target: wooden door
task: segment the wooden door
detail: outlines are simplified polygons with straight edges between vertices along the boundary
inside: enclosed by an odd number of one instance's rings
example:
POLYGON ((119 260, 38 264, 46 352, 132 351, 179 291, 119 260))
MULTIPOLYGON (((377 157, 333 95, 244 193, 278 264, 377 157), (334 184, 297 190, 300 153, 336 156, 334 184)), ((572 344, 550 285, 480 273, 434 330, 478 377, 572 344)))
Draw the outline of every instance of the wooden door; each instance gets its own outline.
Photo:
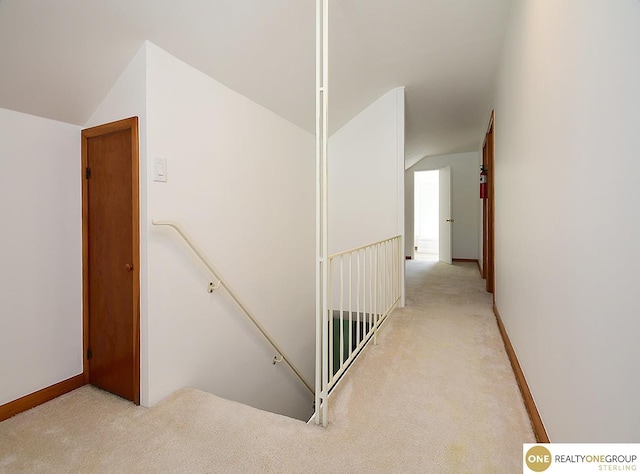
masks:
POLYGON ((139 404, 139 218, 138 167, 138 122, 136 117, 84 130, 82 134, 83 181, 83 273, 85 381, 139 404))
POLYGON ((494 113, 492 112, 490 123, 485 139, 483 147, 483 164, 487 172, 487 198, 483 200, 483 275, 486 279, 486 290, 493 293, 495 284, 494 243, 494 210, 495 210, 494 197, 494 113))
MULTIPOLYGON (((482 200, 482 262, 482 277, 486 279, 487 273, 488 251, 487 226, 488 220, 487 216, 488 202, 487 197, 482 200)), ((487 155, 487 140, 485 135, 485 140, 483 144, 482 153, 482 163, 483 169, 487 170, 487 164, 488 160, 487 155)), ((487 187, 488 189, 488 182, 487 187)))

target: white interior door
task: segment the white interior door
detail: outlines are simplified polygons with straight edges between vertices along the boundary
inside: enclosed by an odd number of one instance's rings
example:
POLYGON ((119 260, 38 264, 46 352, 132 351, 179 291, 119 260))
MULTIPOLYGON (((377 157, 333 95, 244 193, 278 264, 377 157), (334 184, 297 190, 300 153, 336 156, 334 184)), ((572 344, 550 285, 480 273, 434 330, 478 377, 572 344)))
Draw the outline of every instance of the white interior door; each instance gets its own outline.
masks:
POLYGON ((452 265, 452 227, 453 219, 451 215, 451 167, 447 166, 439 170, 439 261, 452 265))

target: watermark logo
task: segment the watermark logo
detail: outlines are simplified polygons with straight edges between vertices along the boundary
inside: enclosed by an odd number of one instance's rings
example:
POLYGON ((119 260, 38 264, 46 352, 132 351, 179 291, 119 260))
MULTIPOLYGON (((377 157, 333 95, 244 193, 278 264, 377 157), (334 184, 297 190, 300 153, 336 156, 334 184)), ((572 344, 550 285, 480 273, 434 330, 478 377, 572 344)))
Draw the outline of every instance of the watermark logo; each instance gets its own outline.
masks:
POLYGON ((640 443, 560 443, 536 444, 524 443, 523 448, 522 466, 524 473, 543 473, 547 474, 564 473, 586 474, 593 473, 610 473, 635 472, 640 474, 640 443))
POLYGON ((526 452, 525 459, 527 467, 532 471, 537 472, 542 472, 547 470, 550 466, 552 461, 552 457, 550 451, 546 447, 538 445, 532 447, 526 452))

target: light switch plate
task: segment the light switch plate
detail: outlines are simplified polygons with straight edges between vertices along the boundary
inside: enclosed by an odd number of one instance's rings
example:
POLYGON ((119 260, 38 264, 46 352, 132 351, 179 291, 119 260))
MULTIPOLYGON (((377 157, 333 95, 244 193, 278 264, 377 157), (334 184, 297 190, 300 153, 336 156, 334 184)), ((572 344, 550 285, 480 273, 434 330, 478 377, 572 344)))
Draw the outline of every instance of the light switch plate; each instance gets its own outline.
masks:
POLYGON ((166 158, 162 157, 154 157, 153 181, 158 182, 167 182, 167 162, 166 158))

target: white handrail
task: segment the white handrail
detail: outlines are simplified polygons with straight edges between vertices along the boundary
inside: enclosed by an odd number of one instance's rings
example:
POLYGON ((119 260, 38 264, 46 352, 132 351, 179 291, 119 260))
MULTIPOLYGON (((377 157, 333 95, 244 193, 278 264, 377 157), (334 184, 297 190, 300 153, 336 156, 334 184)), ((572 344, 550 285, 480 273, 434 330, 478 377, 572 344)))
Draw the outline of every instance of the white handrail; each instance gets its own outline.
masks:
MULTIPOLYGON (((273 339, 265 328, 253 314, 244 303, 239 296, 220 275, 218 271, 180 225, 176 222, 171 220, 159 220, 153 219, 152 224, 158 226, 167 226, 171 227, 179 234, 205 266, 218 281, 218 287, 224 288, 229 295, 263 336, 279 354, 281 358, 290 368, 298 378, 313 395, 314 391, 310 385, 280 347, 273 339)), ((273 363, 281 361, 276 356, 273 363)))
POLYGON ((336 253, 329 256, 330 259, 332 259, 361 250, 363 250, 374 245, 378 245, 386 243, 400 238, 402 236, 398 235, 381 241, 376 242, 372 244, 368 244, 355 248, 336 253))

